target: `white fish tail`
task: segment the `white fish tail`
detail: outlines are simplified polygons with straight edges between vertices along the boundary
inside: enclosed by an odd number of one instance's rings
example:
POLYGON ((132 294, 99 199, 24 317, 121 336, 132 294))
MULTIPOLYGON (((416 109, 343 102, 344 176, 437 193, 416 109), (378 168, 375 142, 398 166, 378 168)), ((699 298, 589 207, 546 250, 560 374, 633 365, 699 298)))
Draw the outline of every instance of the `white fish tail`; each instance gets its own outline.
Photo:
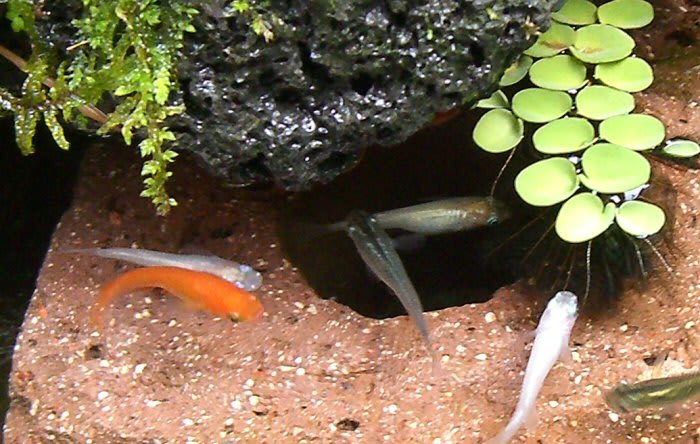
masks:
POLYGON ((506 444, 512 440, 522 426, 527 423, 532 422, 534 424, 527 424, 529 428, 534 426, 537 420, 536 413, 533 406, 530 412, 517 409, 516 410, 506 427, 501 430, 499 434, 485 442, 485 444, 506 444))

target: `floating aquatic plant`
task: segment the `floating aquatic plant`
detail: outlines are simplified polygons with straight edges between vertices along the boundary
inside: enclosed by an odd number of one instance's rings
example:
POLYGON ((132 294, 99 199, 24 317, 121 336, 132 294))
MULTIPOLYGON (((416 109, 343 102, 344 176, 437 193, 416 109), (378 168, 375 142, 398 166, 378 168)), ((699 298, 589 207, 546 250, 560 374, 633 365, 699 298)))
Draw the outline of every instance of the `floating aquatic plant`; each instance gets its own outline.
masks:
POLYGON ((576 152, 581 150, 592 144, 595 138, 595 130, 592 124, 586 119, 579 117, 567 117, 551 121, 537 129, 533 135, 532 139, 535 149, 541 153, 546 154, 563 154, 576 152))
POLYGON ((515 93, 511 101, 499 90, 488 100, 477 103, 477 107, 498 107, 498 113, 489 110, 477 124, 472 135, 480 148, 493 153, 504 153, 517 146, 531 124, 542 124, 533 131, 530 145, 544 158, 524 168, 515 179, 515 190, 524 201, 533 206, 547 207, 561 204, 556 221, 556 232, 565 242, 576 243, 590 241, 603 233, 612 223, 633 237, 642 238, 658 233, 665 220, 662 209, 650 203, 631 205, 651 179, 651 165, 641 152, 688 158, 700 154, 700 146, 691 141, 675 141, 659 148, 665 137, 665 126, 655 117, 644 114, 634 114, 635 100, 631 93, 643 90, 653 82, 653 71, 645 60, 631 55, 636 43, 623 29, 639 28, 653 19, 653 8, 645 0, 614 0, 598 7, 586 0, 568 0, 553 16, 554 22, 506 73, 500 84, 506 86, 523 83, 525 87, 515 93), (507 123, 498 129, 496 116, 507 123), (525 70, 530 83, 536 87, 527 86, 525 70))
POLYGON ((647 159, 639 153, 618 145, 607 143, 598 143, 585 150, 581 160, 581 172, 579 176, 583 184, 591 190, 603 194, 620 194, 636 189, 647 183, 650 179, 651 167, 647 159))
POLYGON ((601 85, 592 85, 584 88, 577 93, 575 100, 577 114, 588 119, 595 120, 603 120, 615 116, 629 113, 634 109, 635 105, 634 97, 627 92, 601 85))
POLYGON ((606 231, 615 217, 615 204, 610 202, 605 205, 600 197, 590 192, 584 192, 577 194, 562 205, 555 223, 555 229, 557 234, 564 240, 571 243, 578 243, 587 241, 596 237, 606 231))
POLYGON ((679 139, 677 140, 672 140, 668 141, 666 145, 660 150, 667 155, 674 157, 683 158, 689 158, 697 156, 700 152, 700 145, 694 141, 684 140, 679 139))
POLYGON ((498 177, 502 177, 510 161, 522 166, 512 173, 515 193, 528 205, 521 209, 528 222, 514 221, 509 236, 493 247, 503 263, 517 262, 529 280, 550 289, 575 288, 583 294, 584 303, 590 292, 602 304, 622 289, 622 278, 628 276, 646 277, 645 257, 652 253, 668 271, 669 265, 654 245, 664 237, 649 238, 661 232, 668 219, 662 207, 654 203, 654 196, 666 205, 674 194, 663 177, 653 177, 649 156, 672 158, 676 162, 691 164, 700 157, 700 145, 692 141, 676 139, 663 143, 666 133, 663 122, 636 109, 634 94, 650 86, 654 79, 653 70, 645 60, 634 55, 635 41, 625 30, 643 26, 653 19, 653 8, 645 0, 616 0, 597 6, 589 0, 567 0, 553 16, 553 23, 507 72, 500 84, 509 94, 495 93, 488 101, 477 103, 478 108, 496 104, 502 113, 511 112, 513 117, 521 119, 524 130, 522 140, 511 149, 501 145, 496 150, 481 132, 487 127, 476 124, 473 135, 482 149, 495 153, 510 153, 498 177), (504 249, 517 236, 523 241, 504 249), (585 274, 573 273, 575 269, 586 269, 585 274))
POLYGON ((507 151, 519 144, 523 137, 524 132, 522 120, 518 118, 509 110, 497 108, 490 111, 480 119, 475 129, 474 139, 475 143, 487 152, 498 153, 507 151))
POLYGON ((662 122, 655 117, 643 114, 626 114, 611 117, 603 121, 599 127, 600 137, 612 143, 615 143, 630 149, 639 151, 651 149, 659 145, 665 139, 665 128, 662 122))
POLYGON ((572 103, 571 96, 564 92, 540 88, 529 88, 516 93, 512 101, 513 113, 525 121, 535 123, 543 123, 548 122, 563 116, 570 110, 572 103))
POLYGON ((515 189, 528 204, 535 206, 550 206, 566 200, 579 188, 579 180, 574 165, 565 158, 553 157, 536 162, 522 170, 515 180, 515 189))

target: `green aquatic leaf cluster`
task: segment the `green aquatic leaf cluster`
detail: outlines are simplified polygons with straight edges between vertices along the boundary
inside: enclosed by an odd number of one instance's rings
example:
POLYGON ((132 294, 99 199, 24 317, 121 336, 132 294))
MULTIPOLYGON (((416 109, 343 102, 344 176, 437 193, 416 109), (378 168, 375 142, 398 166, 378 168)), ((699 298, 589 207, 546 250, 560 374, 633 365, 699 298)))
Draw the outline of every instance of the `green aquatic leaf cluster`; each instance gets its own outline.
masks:
POLYGON ((61 111, 60 106, 63 99, 56 90, 47 91, 43 83, 48 68, 46 59, 38 56, 27 65, 29 73, 22 85, 21 96, 16 97, 7 89, 0 87, 0 109, 14 114, 16 142, 22 154, 27 155, 34 153, 33 139, 38 125, 42 119, 59 147, 63 149, 68 149, 69 145, 58 118, 61 111))
POLYGON ((33 152, 33 137, 39 118, 43 118, 60 147, 68 148, 58 117, 59 110, 64 120, 84 125, 87 119, 75 112, 88 105, 99 103, 104 96, 116 97, 119 103, 102 123, 99 133, 119 130, 128 145, 136 135, 140 139, 139 148, 145 160, 142 170, 145 187, 141 195, 152 200, 160 214, 165 214, 177 202, 168 196, 165 185, 170 173, 167 168, 177 154, 166 146, 176 137, 165 125, 166 118, 184 112, 184 107, 170 104, 171 92, 178 88, 175 72, 178 51, 182 48, 185 33, 194 31, 191 18, 198 12, 182 0, 176 0, 164 3, 153 0, 83 0, 83 16, 73 22, 77 30, 74 48, 61 48, 58 54, 50 52, 34 30, 35 3, 28 0, 9 0, 7 16, 16 32, 26 32, 32 43, 33 52, 25 70, 28 74, 18 98, 5 89, 0 89, 0 107, 14 113, 18 146, 26 154, 33 152), (59 58, 65 58, 59 63, 48 63, 59 58))
POLYGON ((632 54, 636 43, 625 30, 646 26, 653 20, 653 7, 645 0, 613 0, 598 7, 587 0, 567 0, 553 16, 554 22, 501 78, 500 87, 523 84, 511 99, 501 90, 477 103, 477 107, 489 109, 476 124, 473 134, 474 141, 483 150, 493 153, 507 152, 521 144, 528 129, 538 124, 529 142, 542 159, 524 168, 515 178, 515 190, 529 205, 546 207, 561 204, 554 229, 565 242, 576 243, 588 241, 603 233, 613 223, 632 236, 645 237, 659 232, 665 223, 665 215, 659 206, 638 200, 640 192, 647 187, 651 176, 651 165, 642 153, 652 151, 669 156, 690 157, 700 155, 700 147, 693 141, 672 141, 662 148, 666 130, 661 121, 650 115, 634 113, 635 101, 632 94, 651 86, 654 74, 648 63, 632 54))

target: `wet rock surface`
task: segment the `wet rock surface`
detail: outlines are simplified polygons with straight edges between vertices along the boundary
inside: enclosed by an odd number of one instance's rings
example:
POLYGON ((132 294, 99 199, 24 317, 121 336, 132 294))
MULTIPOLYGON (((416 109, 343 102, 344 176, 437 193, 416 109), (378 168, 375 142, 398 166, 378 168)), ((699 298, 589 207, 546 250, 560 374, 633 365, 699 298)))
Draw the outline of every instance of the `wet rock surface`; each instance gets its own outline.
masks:
MULTIPOLYGON (((269 42, 251 31, 251 15, 233 13, 229 1, 192 2, 200 11, 194 22, 197 32, 188 36, 179 69, 182 92, 180 99, 187 107, 187 112, 170 123, 178 135, 178 147, 195 153, 210 170, 237 184, 271 181, 289 189, 305 189, 317 182, 327 182, 356 164, 365 148, 375 144, 392 145, 403 141, 430 121, 436 112, 447 111, 489 93, 502 72, 529 43, 536 29, 548 26, 548 15, 555 5, 555 0, 501 0, 490 2, 446 0, 417 1, 307 0, 269 3, 263 15, 275 37, 269 42)), ((80 7, 80 2, 64 1, 43 4, 44 16, 39 25, 57 48, 65 48, 78 38, 69 23, 80 7)))

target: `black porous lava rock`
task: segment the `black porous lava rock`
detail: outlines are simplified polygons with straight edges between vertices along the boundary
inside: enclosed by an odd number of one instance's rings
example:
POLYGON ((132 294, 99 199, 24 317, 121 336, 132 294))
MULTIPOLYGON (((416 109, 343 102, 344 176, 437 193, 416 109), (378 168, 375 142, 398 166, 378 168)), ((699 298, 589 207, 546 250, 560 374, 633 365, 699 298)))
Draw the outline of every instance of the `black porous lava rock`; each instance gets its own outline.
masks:
MULTIPOLYGON (((182 101, 187 107, 186 113, 171 120, 170 127, 178 133, 178 148, 194 152, 210 170, 237 185, 271 181, 287 189, 298 190, 329 181, 358 162, 363 149, 375 144, 390 145, 402 142, 430 121, 435 113, 468 103, 490 92, 500 75, 531 42, 536 29, 546 28, 558 0, 269 0, 262 15, 275 37, 270 42, 252 32, 252 15, 233 11, 230 0, 192 1, 200 13, 195 20, 196 33, 188 35, 179 68, 182 101)), ((57 33, 70 32, 56 25, 47 28, 55 41, 57 33)), ((63 8, 59 17, 73 16, 63 8)), ((65 0, 63 6, 80 2, 65 0)))

